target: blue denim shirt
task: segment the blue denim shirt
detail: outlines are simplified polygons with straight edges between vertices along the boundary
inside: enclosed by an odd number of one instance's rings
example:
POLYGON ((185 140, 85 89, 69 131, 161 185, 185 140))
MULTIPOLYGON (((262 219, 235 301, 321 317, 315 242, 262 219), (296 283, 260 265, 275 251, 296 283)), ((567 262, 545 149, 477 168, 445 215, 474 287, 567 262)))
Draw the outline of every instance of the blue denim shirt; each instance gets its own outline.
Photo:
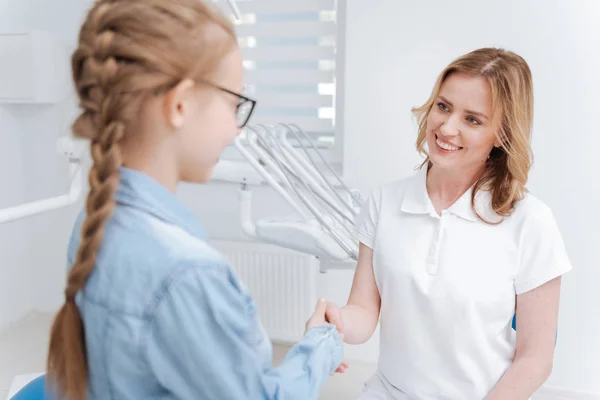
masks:
MULTIPOLYGON (((251 399, 317 399, 320 386, 342 361, 342 344, 334 326, 329 325, 312 328, 299 343, 291 349, 281 365, 273 369, 271 344, 260 322, 255 305, 242 283, 237 279, 225 258, 208 243, 204 230, 195 217, 171 192, 146 175, 122 167, 116 209, 105 227, 104 239, 98 254, 96 265, 77 301, 84 321, 89 371, 89 400, 190 399, 232 400, 251 399)), ((68 261, 70 266, 75 259, 83 215, 77 219, 69 246, 68 261)))

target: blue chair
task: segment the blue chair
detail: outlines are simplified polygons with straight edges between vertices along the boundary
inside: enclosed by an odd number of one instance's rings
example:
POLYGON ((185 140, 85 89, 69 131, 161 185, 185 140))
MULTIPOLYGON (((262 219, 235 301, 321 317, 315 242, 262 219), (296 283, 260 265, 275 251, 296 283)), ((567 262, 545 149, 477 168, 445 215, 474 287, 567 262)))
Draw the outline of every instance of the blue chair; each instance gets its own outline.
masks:
POLYGON ((46 394, 46 383, 45 374, 35 379, 30 382, 18 392, 13 396, 11 400, 53 400, 46 394))

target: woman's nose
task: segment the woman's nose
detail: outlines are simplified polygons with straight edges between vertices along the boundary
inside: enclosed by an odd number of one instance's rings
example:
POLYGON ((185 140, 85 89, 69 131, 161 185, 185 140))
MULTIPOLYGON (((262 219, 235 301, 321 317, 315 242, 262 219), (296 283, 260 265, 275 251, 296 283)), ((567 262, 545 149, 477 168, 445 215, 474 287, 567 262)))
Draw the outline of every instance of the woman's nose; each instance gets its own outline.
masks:
POLYGON ((459 134, 458 121, 454 118, 451 116, 441 125, 440 129, 440 133, 444 136, 450 137, 451 136, 456 136, 459 134))

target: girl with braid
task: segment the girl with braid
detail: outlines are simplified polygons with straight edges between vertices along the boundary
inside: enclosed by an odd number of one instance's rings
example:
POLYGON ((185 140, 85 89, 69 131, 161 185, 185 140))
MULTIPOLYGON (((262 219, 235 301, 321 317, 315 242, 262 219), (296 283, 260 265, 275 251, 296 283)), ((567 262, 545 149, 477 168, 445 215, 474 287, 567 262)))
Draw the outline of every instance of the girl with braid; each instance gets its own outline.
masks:
POLYGON ((226 260, 208 244, 203 227, 174 194, 180 181, 199 183, 208 181, 219 156, 247 122, 256 102, 242 95, 242 60, 230 21, 200 0, 99 0, 92 6, 80 30, 78 46, 72 57, 72 73, 82 112, 72 126, 74 136, 90 140, 93 163, 89 173, 89 192, 84 213, 77 219, 68 250, 69 271, 65 292, 65 304, 57 314, 51 332, 48 362, 48 383, 66 400, 215 399, 315 399, 328 374, 344 370, 340 333, 332 323, 337 315, 325 315, 326 305, 322 300, 306 326, 307 333, 276 369, 271 364, 273 348, 260 323, 254 302, 232 271, 226 260))

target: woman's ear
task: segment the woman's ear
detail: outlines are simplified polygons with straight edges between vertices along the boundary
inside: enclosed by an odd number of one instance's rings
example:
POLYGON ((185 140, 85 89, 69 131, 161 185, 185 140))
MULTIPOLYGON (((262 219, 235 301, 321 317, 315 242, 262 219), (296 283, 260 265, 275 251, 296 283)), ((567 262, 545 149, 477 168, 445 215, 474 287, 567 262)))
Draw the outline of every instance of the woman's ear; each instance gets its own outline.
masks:
POLYGON ((505 144, 505 136, 502 131, 499 131, 495 136, 494 147, 497 148, 502 148, 503 144, 504 142, 505 144))
POLYGON ((166 122, 174 129, 178 129, 182 127, 184 123, 186 113, 189 112, 189 104, 192 99, 193 91, 195 84, 193 80, 189 79, 184 79, 166 93, 164 97, 163 108, 165 115, 166 122))

